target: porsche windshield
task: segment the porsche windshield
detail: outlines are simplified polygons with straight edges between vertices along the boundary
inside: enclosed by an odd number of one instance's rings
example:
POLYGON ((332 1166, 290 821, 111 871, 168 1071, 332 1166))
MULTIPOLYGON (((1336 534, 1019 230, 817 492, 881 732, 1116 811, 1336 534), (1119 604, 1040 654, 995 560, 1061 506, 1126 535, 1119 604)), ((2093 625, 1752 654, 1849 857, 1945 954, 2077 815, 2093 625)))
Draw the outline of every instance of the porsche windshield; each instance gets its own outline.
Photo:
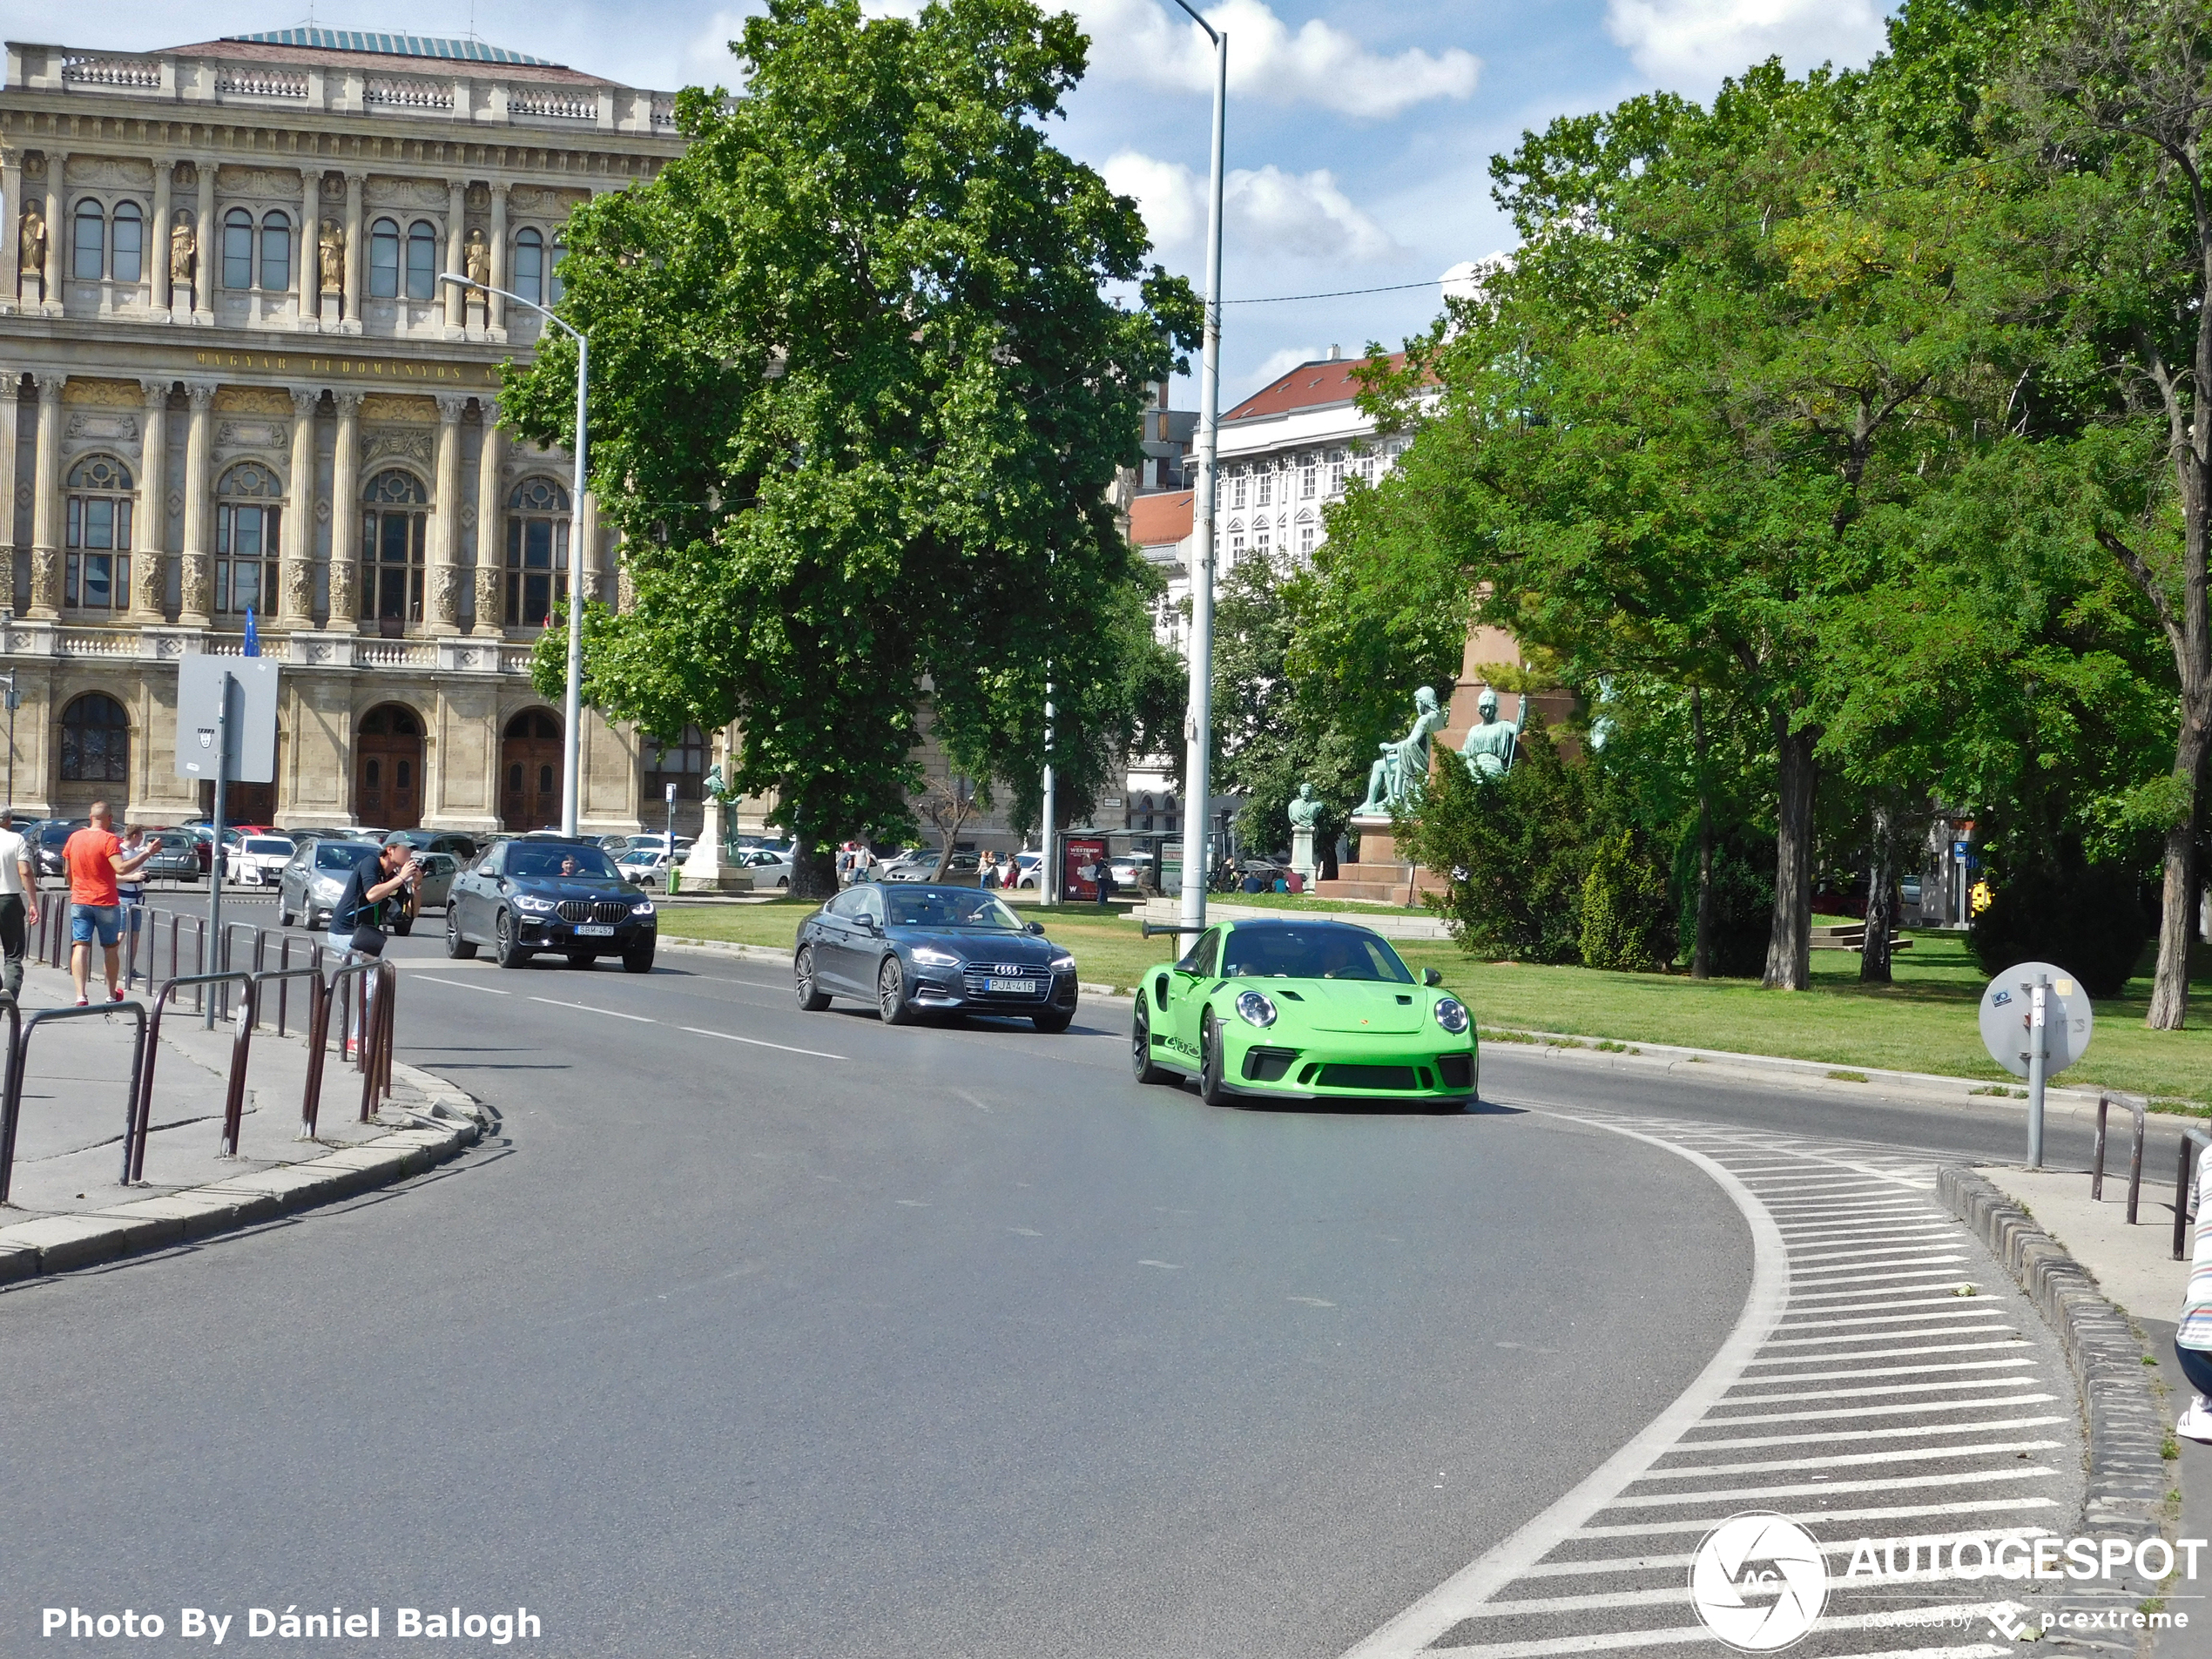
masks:
POLYGON ((1307 927, 1267 925, 1234 928, 1229 936, 1221 970, 1221 977, 1288 977, 1412 983, 1412 974, 1382 939, 1362 929, 1338 924, 1307 927))
POLYGON ((1005 905, 985 892, 948 892, 938 888, 907 893, 887 887, 883 889, 891 925, 938 928, 967 928, 1019 932, 1022 925, 1005 905))

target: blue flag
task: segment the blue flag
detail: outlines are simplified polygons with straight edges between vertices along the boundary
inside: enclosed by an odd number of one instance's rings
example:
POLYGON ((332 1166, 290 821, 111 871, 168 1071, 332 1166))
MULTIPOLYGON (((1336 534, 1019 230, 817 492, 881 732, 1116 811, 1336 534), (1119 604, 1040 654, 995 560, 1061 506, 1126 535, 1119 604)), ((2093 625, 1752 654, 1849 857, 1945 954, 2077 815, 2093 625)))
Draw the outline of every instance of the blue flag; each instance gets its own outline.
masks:
POLYGON ((246 658, 258 658, 260 653, 253 609, 250 605, 247 609, 242 655, 246 658))

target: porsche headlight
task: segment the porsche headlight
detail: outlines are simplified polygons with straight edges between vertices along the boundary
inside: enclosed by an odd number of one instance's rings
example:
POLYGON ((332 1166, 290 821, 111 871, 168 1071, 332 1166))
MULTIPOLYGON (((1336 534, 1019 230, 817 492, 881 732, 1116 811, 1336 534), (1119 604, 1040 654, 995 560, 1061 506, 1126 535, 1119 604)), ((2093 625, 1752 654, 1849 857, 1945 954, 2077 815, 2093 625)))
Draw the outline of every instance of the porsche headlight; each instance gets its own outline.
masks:
POLYGON ((1239 1015, 1250 1024, 1261 1028, 1271 1027, 1276 1021, 1278 1012, 1272 1001, 1258 991, 1248 990, 1238 996, 1235 1006, 1239 1015))
POLYGON ((1456 999, 1447 996, 1438 999, 1433 1010, 1436 1022, 1446 1031, 1456 1035, 1465 1034, 1472 1023, 1468 1010, 1456 999))
POLYGON ((953 953, 926 946, 914 946, 911 950, 912 958, 919 965, 939 967, 952 967, 960 965, 961 958, 953 953))

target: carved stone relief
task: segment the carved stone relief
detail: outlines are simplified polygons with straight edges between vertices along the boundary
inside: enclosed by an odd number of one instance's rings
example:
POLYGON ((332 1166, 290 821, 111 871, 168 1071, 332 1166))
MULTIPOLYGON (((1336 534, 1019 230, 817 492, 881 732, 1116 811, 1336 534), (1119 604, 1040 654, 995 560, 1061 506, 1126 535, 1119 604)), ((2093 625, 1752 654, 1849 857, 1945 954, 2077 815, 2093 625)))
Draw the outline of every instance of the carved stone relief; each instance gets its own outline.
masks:
POLYGON ((209 614, 212 597, 212 559, 204 553, 187 552, 184 555, 181 589, 183 611, 202 617, 209 614))
POLYGON ((173 187, 178 190, 192 190, 197 188, 197 173, 196 164, 190 160, 180 160, 175 164, 172 173, 173 187))
POLYGON ((91 405, 137 409, 144 407, 145 391, 138 381, 90 379, 71 375, 63 389, 63 401, 73 405, 91 405))
POLYGON ((134 415, 125 414, 96 414, 77 413, 71 416, 64 431, 67 439, 137 443, 139 436, 138 422, 134 415))
POLYGON ((289 446, 289 428, 271 422, 253 421, 225 421, 216 428, 215 446, 224 448, 280 449, 289 446))
POLYGON ((442 182, 385 178, 371 176, 364 184, 364 202, 370 206, 401 208, 443 209, 449 205, 448 187, 442 182))
POLYGON ((510 216, 563 218, 576 206, 586 199, 586 192, 547 186, 518 185, 511 189, 509 196, 510 216))
POLYGON ((166 571, 165 553, 158 550, 146 550, 137 555, 134 569, 138 610, 151 617, 163 615, 166 571))
POLYGON ((219 415, 254 415, 280 416, 288 420, 292 413, 292 405, 287 391, 273 388, 226 386, 214 392, 212 409, 219 415))
POLYGON ((31 602, 35 608, 49 611, 58 610, 62 601, 61 558, 59 550, 52 548, 35 548, 32 552, 32 582, 31 602))
POLYGON ((435 423, 438 419, 435 404, 430 397, 370 394, 364 397, 360 413, 363 421, 435 423))
POLYGON ((288 617, 305 618, 312 616, 314 575, 312 563, 305 559, 293 559, 286 562, 283 572, 286 588, 285 613, 288 617))
POLYGON ((426 469, 433 465, 434 438, 428 430, 385 430, 363 433, 361 458, 364 468, 372 462, 392 459, 411 461, 426 469))
POLYGON ((219 194, 228 197, 244 197, 297 202, 301 199, 303 180, 299 170, 224 165, 217 171, 217 188, 219 194))
POLYGON ((64 162, 64 180, 72 186, 151 190, 154 179, 152 162, 143 158, 71 155, 64 162))

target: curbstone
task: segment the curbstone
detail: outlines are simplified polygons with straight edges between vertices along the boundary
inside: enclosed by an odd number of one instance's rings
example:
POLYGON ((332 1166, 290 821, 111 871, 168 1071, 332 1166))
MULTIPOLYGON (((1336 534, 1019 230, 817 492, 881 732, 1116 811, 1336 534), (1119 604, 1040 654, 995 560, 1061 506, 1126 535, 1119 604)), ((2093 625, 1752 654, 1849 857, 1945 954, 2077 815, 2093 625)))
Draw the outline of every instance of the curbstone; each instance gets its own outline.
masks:
MULTIPOLYGON (((2143 1345, 2128 1321, 2100 1291, 2094 1278, 2010 1197, 1968 1168, 1952 1164, 1939 1170, 1939 1190, 1953 1215, 1967 1224, 2000 1258, 2058 1336, 2077 1386, 2086 1421, 2087 1477, 2076 1534, 2155 1535, 2162 1531, 2168 1474, 2161 1452, 2167 1426, 2141 1361, 2143 1345)), ((2061 1629, 2046 1637, 2054 1652, 2134 1653, 2134 1642, 2103 1640, 2086 1630, 2061 1629)), ((2070 1583, 2062 1598, 2067 1608, 2104 1609, 2131 1599, 2121 1590, 2094 1592, 2070 1583)))

